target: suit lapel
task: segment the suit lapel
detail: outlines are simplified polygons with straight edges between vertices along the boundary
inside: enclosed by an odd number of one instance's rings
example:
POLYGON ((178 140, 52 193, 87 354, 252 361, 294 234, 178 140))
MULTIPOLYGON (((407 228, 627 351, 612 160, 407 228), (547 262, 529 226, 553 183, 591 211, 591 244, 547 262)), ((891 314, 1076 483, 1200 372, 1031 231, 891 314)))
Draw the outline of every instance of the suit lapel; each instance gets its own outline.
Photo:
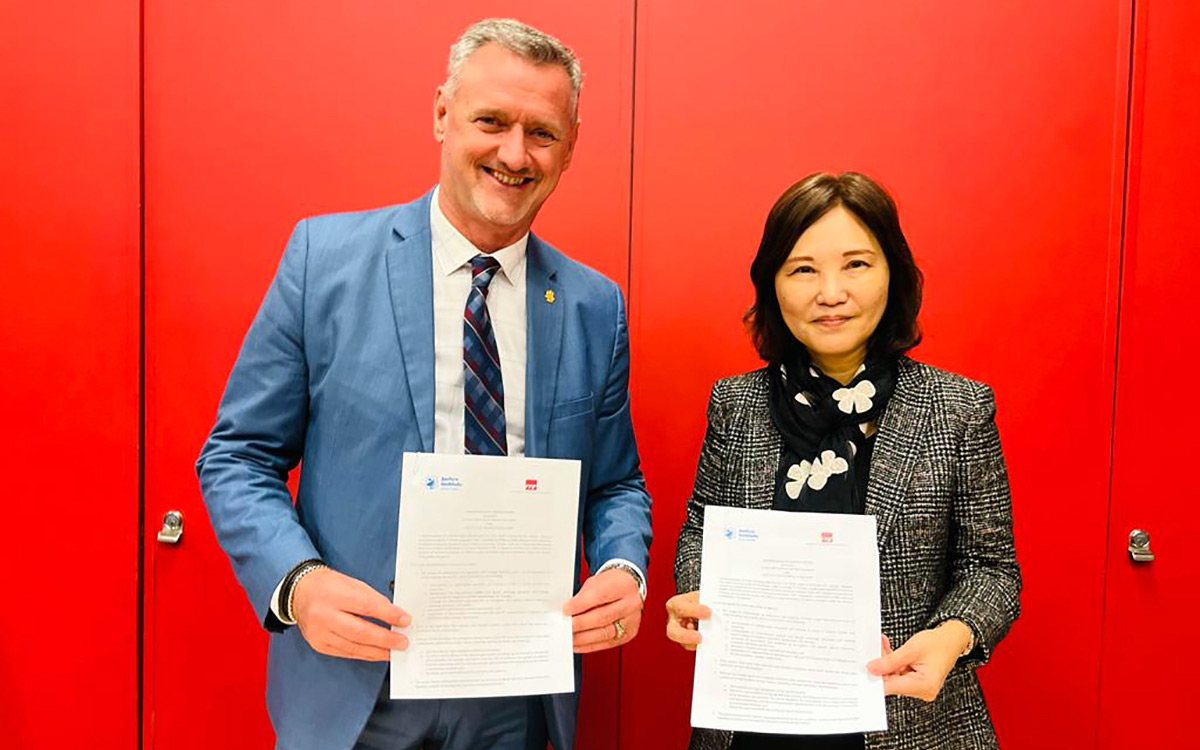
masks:
POLYGON ((421 198, 401 207, 393 227, 392 244, 387 255, 388 279, 397 333, 423 451, 432 452, 434 448, 434 406, 435 400, 432 280, 432 254, 429 216, 431 192, 421 198))
POLYGON ((527 250, 527 275, 526 279, 527 309, 526 430, 526 456, 545 456, 548 449, 548 431, 556 390, 559 368, 564 310, 567 301, 562 299, 551 254, 538 238, 530 234, 527 250))
POLYGON ((928 399, 926 378, 911 360, 902 359, 899 364, 896 388, 882 415, 872 457, 866 502, 866 513, 876 516, 878 541, 881 551, 896 518, 902 509, 908 485, 912 477, 918 450, 923 443, 929 420, 928 399))

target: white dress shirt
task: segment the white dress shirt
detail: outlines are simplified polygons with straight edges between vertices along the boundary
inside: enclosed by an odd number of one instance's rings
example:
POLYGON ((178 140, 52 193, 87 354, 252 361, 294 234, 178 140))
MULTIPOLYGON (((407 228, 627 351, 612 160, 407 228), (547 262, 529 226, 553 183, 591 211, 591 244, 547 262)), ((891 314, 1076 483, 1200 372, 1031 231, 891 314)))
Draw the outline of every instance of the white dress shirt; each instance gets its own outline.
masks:
MULTIPOLYGON (((441 212, 436 189, 430 207, 430 219, 433 261, 433 286, 435 381, 434 452, 461 454, 465 449, 464 342, 464 314, 472 279, 470 260, 481 253, 441 212)), ((526 320, 526 252, 528 237, 527 233, 512 244, 490 254, 501 265, 489 284, 487 306, 498 350, 503 388, 508 456, 524 456, 525 428, 526 320)))
MULTIPOLYGON (((481 253, 442 213, 438 200, 439 189, 435 189, 430 204, 430 215, 433 279, 435 413, 434 430, 434 453, 462 454, 465 449, 465 413, 463 343, 464 314, 472 279, 470 260, 481 253)), ((500 360, 503 388, 508 456, 523 456, 525 444, 525 379, 527 357, 526 254, 529 237, 528 232, 511 245, 490 254, 501 265, 489 284, 487 303, 500 360)), ((601 566, 596 573, 618 565, 627 566, 636 571, 640 595, 645 599, 645 575, 639 568, 627 560, 613 559, 601 566)), ((279 596, 282 580, 273 593, 271 610, 285 625, 295 623, 283 617, 279 596)))

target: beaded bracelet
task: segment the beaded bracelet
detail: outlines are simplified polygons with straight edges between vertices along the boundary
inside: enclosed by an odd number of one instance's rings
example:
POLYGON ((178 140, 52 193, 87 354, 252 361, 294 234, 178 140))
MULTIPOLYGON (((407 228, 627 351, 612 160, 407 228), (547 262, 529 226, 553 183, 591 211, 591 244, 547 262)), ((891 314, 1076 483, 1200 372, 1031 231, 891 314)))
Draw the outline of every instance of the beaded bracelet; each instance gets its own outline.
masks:
POLYGON ((328 567, 321 559, 311 559, 302 562, 293 568, 285 578, 281 588, 280 595, 282 606, 282 613, 287 620, 294 623, 293 605, 294 595, 297 583, 306 575, 319 568, 328 567))

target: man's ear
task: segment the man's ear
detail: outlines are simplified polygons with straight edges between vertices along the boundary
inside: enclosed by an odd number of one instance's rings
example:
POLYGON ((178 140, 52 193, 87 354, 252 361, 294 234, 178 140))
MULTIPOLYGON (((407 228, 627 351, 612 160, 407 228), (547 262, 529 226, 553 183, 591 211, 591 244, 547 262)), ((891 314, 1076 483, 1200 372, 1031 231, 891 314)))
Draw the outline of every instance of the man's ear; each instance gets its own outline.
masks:
POLYGON ((580 118, 576 122, 569 136, 566 144, 563 167, 564 172, 570 166, 573 156, 574 149, 578 139, 582 120, 580 118))
POLYGON ((434 115, 433 130, 435 139, 440 143, 444 141, 446 128, 446 119, 448 115, 449 97, 446 91, 446 87, 444 84, 436 89, 434 103, 434 115))

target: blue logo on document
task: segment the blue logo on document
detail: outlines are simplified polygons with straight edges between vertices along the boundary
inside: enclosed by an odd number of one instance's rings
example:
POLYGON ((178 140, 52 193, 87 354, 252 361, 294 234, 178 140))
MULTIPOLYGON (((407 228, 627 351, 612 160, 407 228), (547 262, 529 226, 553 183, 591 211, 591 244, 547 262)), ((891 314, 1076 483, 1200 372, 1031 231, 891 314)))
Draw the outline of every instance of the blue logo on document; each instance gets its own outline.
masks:
POLYGON ((424 485, 427 490, 432 490, 435 488, 436 482, 435 478, 431 476, 427 476, 424 480, 424 485))
POLYGON ((739 528, 727 527, 723 529, 722 535, 725 539, 731 541, 758 541, 758 535, 754 528, 739 528))

